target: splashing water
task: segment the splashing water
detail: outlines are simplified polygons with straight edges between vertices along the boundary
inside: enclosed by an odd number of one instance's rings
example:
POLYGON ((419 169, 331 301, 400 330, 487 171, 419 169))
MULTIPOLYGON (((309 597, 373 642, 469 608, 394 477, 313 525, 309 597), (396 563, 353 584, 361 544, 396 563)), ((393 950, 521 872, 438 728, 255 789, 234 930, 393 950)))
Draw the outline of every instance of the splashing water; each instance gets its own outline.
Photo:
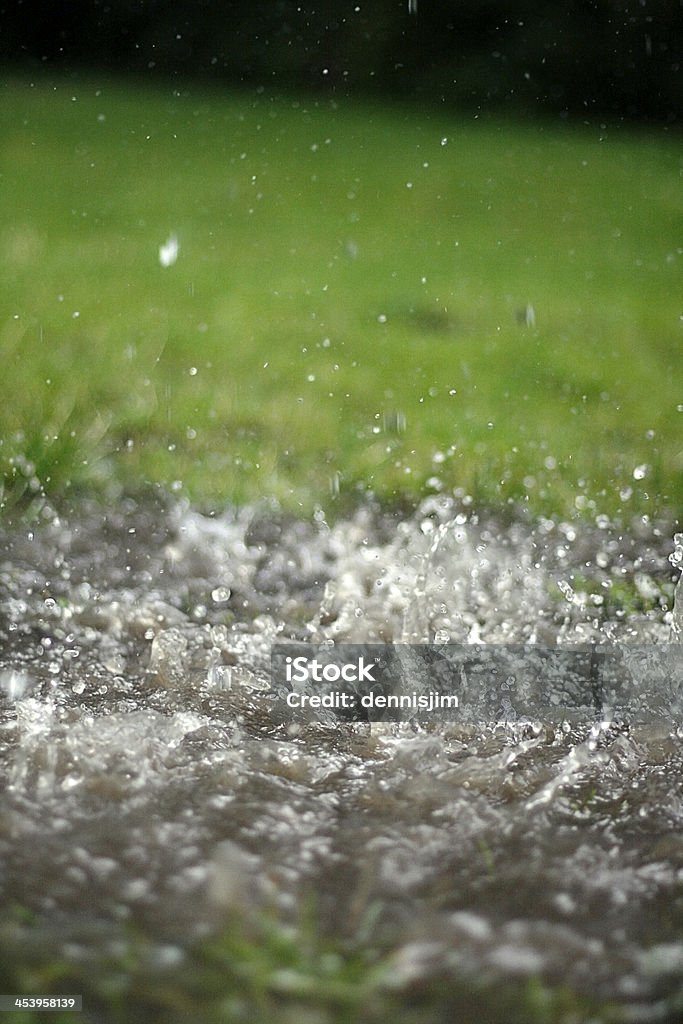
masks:
MULTIPOLYGON (((683 586, 681 582, 682 577, 679 577, 674 598, 674 603, 672 619, 671 636, 672 640, 679 642, 683 642, 683 586)), ((671 563, 678 571, 683 571, 683 533, 678 533, 674 535, 674 552, 668 557, 671 563)))
MULTIPOLYGON (((502 721, 467 726, 435 721, 429 728, 349 722, 313 715, 294 729, 273 714, 268 672, 271 644, 282 638, 323 642, 546 644, 681 641, 683 609, 679 582, 674 611, 671 569, 683 566, 683 535, 676 535, 673 555, 663 525, 641 522, 627 535, 604 519, 592 526, 550 521, 504 524, 441 497, 429 499, 407 521, 369 507, 329 527, 321 513, 309 524, 250 509, 217 517, 204 517, 183 506, 154 510, 130 503, 104 515, 96 508, 64 521, 55 517, 38 531, 8 530, 0 548, 4 583, 0 603, 0 766, 7 810, 0 824, 0 864, 4 898, 33 916, 32 928, 0 918, 0 938, 33 959, 58 960, 96 987, 107 987, 113 947, 124 945, 128 927, 149 936, 157 973, 180 970, 190 944, 263 906, 289 927, 311 892, 319 894, 319 928, 352 949, 371 944, 389 957, 393 989, 403 994, 437 980, 487 979, 491 987, 533 977, 568 986, 586 998, 611 1001, 617 1020, 663 1020, 680 995, 683 864, 682 733, 674 721, 639 727, 614 720, 585 727, 502 721)), ((504 1023, 506 1013, 487 1008, 487 1019, 504 1023)))

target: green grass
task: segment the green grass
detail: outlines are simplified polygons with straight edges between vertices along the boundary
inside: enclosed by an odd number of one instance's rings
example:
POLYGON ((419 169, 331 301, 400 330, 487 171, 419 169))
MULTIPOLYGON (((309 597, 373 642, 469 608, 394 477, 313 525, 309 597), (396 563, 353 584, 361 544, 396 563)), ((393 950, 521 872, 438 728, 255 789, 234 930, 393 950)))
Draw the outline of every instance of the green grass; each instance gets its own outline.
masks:
POLYGON ((182 492, 203 505, 275 497, 291 510, 346 504, 371 491, 385 501, 410 501, 437 488, 460 488, 481 504, 526 503, 534 513, 676 514, 683 498, 680 282, 681 246, 679 141, 662 131, 639 135, 593 126, 501 124, 438 112, 276 96, 145 88, 138 83, 9 80, 2 86, 0 178, 0 359, 0 461, 6 506, 45 492, 55 498, 86 487, 112 494, 151 483, 182 492), (177 264, 162 268, 157 249, 174 232, 181 243, 177 264), (536 324, 523 317, 531 303, 536 324))
POLYGON ((286 927, 267 915, 233 915, 227 925, 205 941, 187 945, 179 962, 163 967, 159 962, 159 951, 142 932, 130 928, 115 944, 116 953, 93 952, 86 962, 69 962, 19 951, 23 941, 30 937, 30 927, 0 923, 0 980, 6 993, 82 995, 84 1012, 36 1012, 16 1010, 7 1013, 7 1024, 77 1024, 79 1019, 107 1024, 190 1024, 243 1024, 268 1021, 274 1024, 386 1024, 444 1024, 457 1019, 461 1024, 579 1024, 595 1020, 605 1024, 621 1024, 625 1016, 617 1004, 593 999, 562 984, 549 985, 538 977, 520 981, 475 977, 448 968, 431 973, 412 970, 409 953, 380 951, 322 937, 315 922, 303 921, 286 927))

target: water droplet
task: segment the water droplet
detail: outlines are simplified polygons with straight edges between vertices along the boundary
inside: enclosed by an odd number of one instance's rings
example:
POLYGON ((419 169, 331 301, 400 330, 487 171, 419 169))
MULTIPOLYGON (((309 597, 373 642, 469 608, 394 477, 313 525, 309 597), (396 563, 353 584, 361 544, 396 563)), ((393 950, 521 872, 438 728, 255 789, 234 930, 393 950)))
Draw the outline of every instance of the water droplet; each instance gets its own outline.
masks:
POLYGON ((171 234, 165 242, 159 246, 158 255, 160 265, 166 268, 171 266, 176 263, 179 252, 179 244, 176 234, 171 234))
POLYGON ((29 678, 25 673, 11 669, 0 672, 0 689, 4 691, 9 700, 17 700, 21 699, 29 688, 30 684, 29 678))
POLYGON ((674 536, 674 552, 669 555, 669 560, 672 565, 677 568, 683 568, 683 533, 676 533, 674 536))

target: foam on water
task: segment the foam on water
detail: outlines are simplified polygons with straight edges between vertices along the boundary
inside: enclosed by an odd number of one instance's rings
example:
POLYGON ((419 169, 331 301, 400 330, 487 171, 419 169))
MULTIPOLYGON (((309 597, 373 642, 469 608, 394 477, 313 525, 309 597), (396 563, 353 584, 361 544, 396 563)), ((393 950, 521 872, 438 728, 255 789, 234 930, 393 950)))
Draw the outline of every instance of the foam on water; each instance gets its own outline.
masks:
POLYGON ((33 912, 39 923, 29 934, 13 924, 13 937, 50 956, 102 965, 129 922, 151 935, 158 962, 176 964, 188 942, 221 926, 227 914, 271 908, 287 923, 315 892, 322 930, 351 943, 372 943, 392 957, 392 984, 400 990, 445 975, 486 979, 541 977, 620 1004, 623 1020, 651 1019, 681 991, 683 904, 683 802, 679 796, 683 749, 677 721, 637 729, 628 721, 575 725, 436 722, 428 729, 343 722, 315 715, 295 729, 272 714, 268 672, 271 644, 282 638, 335 642, 540 643, 664 642, 681 636, 683 607, 672 608, 675 572, 683 563, 683 539, 655 523, 640 522, 626 533, 601 518, 593 526, 552 522, 504 524, 436 497, 408 520, 367 508, 330 526, 321 513, 309 524, 253 509, 209 518, 187 508, 151 509, 132 503, 104 515, 99 508, 31 531, 18 527, 3 537, 0 609, 0 765, 7 811, 0 819, 2 897, 33 912))

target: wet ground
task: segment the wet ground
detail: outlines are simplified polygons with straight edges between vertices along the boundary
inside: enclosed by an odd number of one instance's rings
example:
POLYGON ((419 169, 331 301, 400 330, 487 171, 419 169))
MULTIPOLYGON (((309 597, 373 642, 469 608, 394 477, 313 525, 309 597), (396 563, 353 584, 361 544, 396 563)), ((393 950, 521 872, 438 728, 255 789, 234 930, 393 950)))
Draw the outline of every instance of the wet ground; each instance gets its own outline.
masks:
POLYGON ((267 508, 207 518, 182 506, 130 502, 112 511, 94 507, 5 529, 0 548, 0 769, 3 791, 0 825, 0 943, 6 955, 2 985, 84 991, 84 1020, 382 1020, 412 1006, 414 1020, 675 1021, 683 1019, 683 709, 674 698, 670 717, 644 723, 621 719, 575 724, 558 720, 370 724, 313 713, 295 725, 274 712, 268 670, 274 640, 399 643, 666 644, 671 640, 675 567, 683 557, 666 525, 641 520, 625 531, 598 517, 594 524, 497 522, 439 497, 406 519, 371 508, 330 526, 321 512, 310 523, 292 521, 267 508), (227 996, 204 963, 227 934, 223 970, 232 978, 227 996), (362 965, 356 982, 347 974, 356 960, 362 965), (355 1005, 352 985, 368 995, 355 1005))

